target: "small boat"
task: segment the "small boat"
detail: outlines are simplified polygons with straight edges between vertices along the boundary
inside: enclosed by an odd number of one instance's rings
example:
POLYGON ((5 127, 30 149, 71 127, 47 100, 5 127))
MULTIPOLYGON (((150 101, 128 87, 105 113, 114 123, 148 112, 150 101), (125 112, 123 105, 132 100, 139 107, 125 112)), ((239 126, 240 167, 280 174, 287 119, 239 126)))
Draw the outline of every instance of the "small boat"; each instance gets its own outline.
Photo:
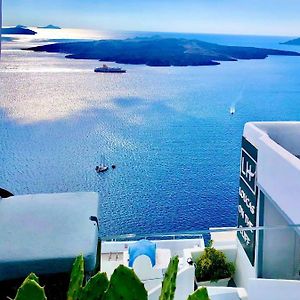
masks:
POLYGON ((105 161, 103 157, 102 162, 101 164, 96 166, 95 170, 97 173, 101 173, 106 171, 110 168, 105 164, 105 161))
POLYGON ((231 107, 230 109, 230 113, 232 116, 235 112, 235 107, 231 107))
POLYGON ((105 64, 104 63, 102 67, 98 67, 94 69, 94 72, 109 73, 126 73, 126 70, 123 69, 118 67, 110 67, 105 64))
POLYGON ((104 172, 108 170, 108 166, 102 165, 98 166, 97 165, 95 169, 97 173, 99 173, 104 172))

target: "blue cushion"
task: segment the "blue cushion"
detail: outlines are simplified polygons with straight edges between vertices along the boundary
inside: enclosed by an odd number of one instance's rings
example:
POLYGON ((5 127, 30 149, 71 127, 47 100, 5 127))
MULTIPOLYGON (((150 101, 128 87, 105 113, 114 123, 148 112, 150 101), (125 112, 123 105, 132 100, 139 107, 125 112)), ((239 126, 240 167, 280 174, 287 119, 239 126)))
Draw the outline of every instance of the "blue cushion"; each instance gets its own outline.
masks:
POLYGON ((137 242, 130 246, 128 251, 129 253, 129 267, 132 267, 134 262, 137 257, 141 255, 145 255, 149 257, 151 261, 152 265, 152 268, 156 263, 156 244, 147 240, 144 239, 137 242))

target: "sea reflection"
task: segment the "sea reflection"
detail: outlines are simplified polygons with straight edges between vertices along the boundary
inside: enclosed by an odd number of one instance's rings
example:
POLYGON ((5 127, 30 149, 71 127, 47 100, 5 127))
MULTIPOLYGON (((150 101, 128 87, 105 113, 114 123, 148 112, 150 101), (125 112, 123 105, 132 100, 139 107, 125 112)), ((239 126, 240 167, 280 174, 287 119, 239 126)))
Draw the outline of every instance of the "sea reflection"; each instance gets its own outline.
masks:
POLYGON ((60 29, 42 29, 35 27, 27 27, 30 29, 38 33, 35 35, 6 35, 4 37, 13 38, 18 45, 21 43, 24 48, 24 45, 35 44, 42 42, 47 42, 47 40, 90 40, 99 39, 118 38, 122 38, 129 35, 121 32, 113 31, 98 30, 88 29, 64 28, 60 29))
MULTIPOLYGON (((235 225, 240 146, 240 139, 245 122, 259 120, 299 120, 300 91, 299 57, 270 57, 264 60, 225 62, 217 67, 186 67, 154 68, 143 66, 121 65, 127 70, 127 74, 97 74, 92 71, 100 63, 96 60, 69 60, 60 54, 20 51, 20 45, 25 46, 19 42, 5 42, 3 57, 0 67, 0 183, 15 194, 49 192, 98 191, 100 195, 100 210, 101 230, 104 235, 110 234, 198 230, 202 228, 235 225), (117 165, 116 170, 102 174, 96 174, 95 167, 104 154, 108 163, 117 165), (236 112, 231 115, 229 109, 232 105, 236 112)), ((66 30, 48 30, 36 36, 23 37, 29 46, 42 39, 66 38, 66 30)), ((67 38, 81 36, 80 30, 70 30, 67 38)), ((85 38, 93 38, 94 33, 88 33, 85 38)), ((98 38, 105 38, 105 33, 98 33, 98 38)), ((265 45, 272 48, 273 39, 265 45)))

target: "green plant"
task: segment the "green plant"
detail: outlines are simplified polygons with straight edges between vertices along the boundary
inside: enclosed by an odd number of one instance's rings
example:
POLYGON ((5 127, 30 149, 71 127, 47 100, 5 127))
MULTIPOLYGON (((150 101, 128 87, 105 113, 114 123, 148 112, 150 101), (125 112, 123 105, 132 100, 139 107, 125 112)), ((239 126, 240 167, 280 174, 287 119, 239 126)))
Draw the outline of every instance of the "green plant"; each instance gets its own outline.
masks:
POLYGON ((104 295, 104 300, 122 300, 120 299, 129 300, 147 300, 148 295, 143 283, 139 279, 136 275, 133 270, 126 267, 120 264, 114 271, 111 277, 108 288, 104 295))
POLYGON ((79 297, 79 300, 101 300, 104 294, 108 287, 109 283, 106 273, 102 273, 98 272, 97 274, 90 278, 86 285, 83 287, 79 297))
POLYGON ((198 289, 192 294, 189 296, 187 300, 210 300, 209 296, 208 295, 207 289, 205 287, 201 287, 203 288, 198 289))
MULTIPOLYGON (((111 277, 110 282, 108 279, 106 273, 98 273, 89 279, 85 286, 83 286, 84 274, 84 260, 82 255, 80 255, 74 261, 70 278, 69 289, 67 295, 67 300, 147 300, 148 295, 143 283, 139 279, 136 275, 133 270, 121 265, 117 267, 111 277)), ((47 300, 45 293, 44 288, 39 285, 39 279, 34 273, 30 273, 19 288, 16 296, 14 300, 47 300)), ((177 273, 179 260, 177 256, 171 259, 163 280, 160 300, 173 300, 175 294, 177 273)), ((188 300, 209 300, 206 288, 201 288, 189 296, 188 300)))
POLYGON ((37 276, 33 273, 30 273, 26 278, 19 288, 17 292, 16 296, 14 300, 46 300, 47 298, 45 294, 44 287, 39 286, 39 280, 37 276))
POLYGON ((204 249, 204 253, 196 260, 196 267, 195 274, 197 281, 217 281, 221 279, 232 277, 235 271, 235 266, 232 262, 228 262, 223 252, 214 248, 211 243, 204 249))
POLYGON ((79 299, 82 288, 83 281, 84 277, 84 259, 82 254, 76 258, 73 264, 72 271, 71 271, 69 287, 67 295, 67 300, 77 300, 79 299))
POLYGON ((173 300, 174 298, 176 286, 176 280, 178 268, 178 265, 179 261, 178 256, 176 256, 171 259, 166 272, 165 273, 162 285, 161 296, 160 294, 159 300, 173 300))

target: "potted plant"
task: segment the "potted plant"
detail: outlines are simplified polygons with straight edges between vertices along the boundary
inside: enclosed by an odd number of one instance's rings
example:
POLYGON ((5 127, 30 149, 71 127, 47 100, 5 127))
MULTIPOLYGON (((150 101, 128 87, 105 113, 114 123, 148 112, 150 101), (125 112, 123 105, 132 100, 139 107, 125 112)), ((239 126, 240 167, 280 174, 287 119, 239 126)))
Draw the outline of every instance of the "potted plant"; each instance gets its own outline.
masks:
POLYGON ((196 260, 195 265, 195 274, 196 282, 197 286, 227 286, 229 281, 232 277, 235 271, 235 267, 234 263, 228 261, 225 255, 222 251, 215 249, 212 245, 212 240, 204 250, 204 253, 196 260))

